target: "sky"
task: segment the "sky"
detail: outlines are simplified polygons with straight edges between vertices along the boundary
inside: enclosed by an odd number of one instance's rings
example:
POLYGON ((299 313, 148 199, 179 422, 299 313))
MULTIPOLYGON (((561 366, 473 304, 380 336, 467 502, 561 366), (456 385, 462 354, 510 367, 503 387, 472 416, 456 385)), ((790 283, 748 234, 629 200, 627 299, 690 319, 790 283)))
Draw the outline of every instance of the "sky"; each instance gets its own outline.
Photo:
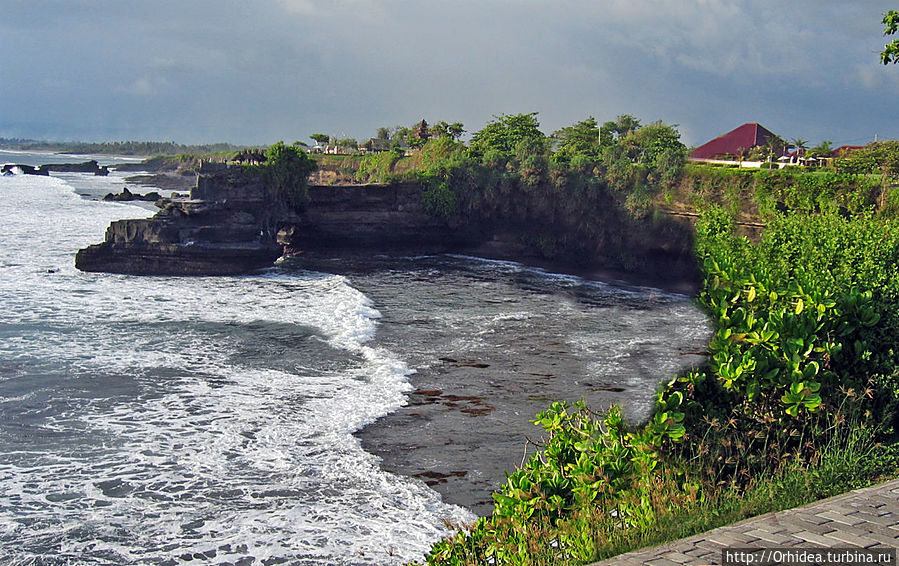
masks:
POLYGON ((149 140, 206 143, 268 144, 280 140, 309 142, 313 132, 362 140, 374 136, 378 127, 409 126, 420 120, 462 122, 469 136, 499 115, 536 112, 545 134, 592 116, 601 122, 629 113, 647 124, 656 120, 677 125, 687 146, 699 145, 746 122, 758 122, 787 140, 801 138, 814 145, 826 139, 838 145, 899 138, 899 65, 882 66, 878 55, 884 44, 882 15, 899 7, 899 0, 591 0, 0 0, 0 136, 67 141, 149 140))

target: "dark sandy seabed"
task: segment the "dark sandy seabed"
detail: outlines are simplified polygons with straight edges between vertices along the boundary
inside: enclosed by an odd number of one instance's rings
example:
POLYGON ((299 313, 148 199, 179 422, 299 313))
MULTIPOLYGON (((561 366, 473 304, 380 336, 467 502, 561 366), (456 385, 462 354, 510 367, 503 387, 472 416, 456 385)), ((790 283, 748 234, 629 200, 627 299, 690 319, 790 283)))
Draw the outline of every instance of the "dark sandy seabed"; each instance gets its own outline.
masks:
POLYGON ((356 433, 364 449, 382 458, 383 469, 419 478, 442 494, 445 501, 460 505, 484 516, 494 507, 491 493, 505 481, 505 476, 534 452, 543 432, 530 421, 554 401, 584 399, 594 411, 620 403, 628 420, 636 422, 646 418, 660 384, 684 369, 703 363, 710 325, 689 296, 669 290, 689 290, 689 285, 680 281, 665 289, 612 284, 579 277, 558 275, 518 264, 452 256, 433 256, 416 258, 363 257, 331 259, 308 257, 287 262, 285 269, 309 269, 340 274, 372 300, 382 316, 373 346, 386 348, 414 370, 408 404, 356 433))

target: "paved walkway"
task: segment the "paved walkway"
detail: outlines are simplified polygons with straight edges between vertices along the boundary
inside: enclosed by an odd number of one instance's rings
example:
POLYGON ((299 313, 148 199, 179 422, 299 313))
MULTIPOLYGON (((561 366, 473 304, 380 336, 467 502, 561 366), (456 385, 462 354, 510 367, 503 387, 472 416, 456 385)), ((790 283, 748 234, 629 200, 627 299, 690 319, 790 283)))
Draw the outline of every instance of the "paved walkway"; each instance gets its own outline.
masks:
POLYGON ((728 547, 842 547, 899 547, 899 478, 886 483, 861 489, 796 508, 744 520, 735 524, 715 529, 699 535, 658 546, 628 553, 597 563, 592 566, 623 566, 650 565, 654 566, 717 565, 722 563, 722 549, 728 547))

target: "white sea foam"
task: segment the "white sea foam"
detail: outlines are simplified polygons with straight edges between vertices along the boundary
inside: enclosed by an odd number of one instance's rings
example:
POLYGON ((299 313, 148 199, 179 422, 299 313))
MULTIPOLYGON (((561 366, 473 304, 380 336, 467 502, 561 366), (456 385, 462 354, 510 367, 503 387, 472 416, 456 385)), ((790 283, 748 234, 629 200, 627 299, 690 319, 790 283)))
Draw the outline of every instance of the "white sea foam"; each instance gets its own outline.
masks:
MULTIPOLYGON (((63 561, 154 562, 204 552, 208 563, 226 563, 248 557, 314 564, 390 564, 416 559, 444 530, 442 519, 471 520, 464 509, 447 505, 421 482, 385 473, 350 433, 403 404, 409 368, 389 352, 372 343, 379 315, 371 301, 341 277, 314 273, 289 276, 275 270, 257 276, 192 278, 138 277, 77 272, 72 262, 75 249, 99 241, 110 220, 151 214, 139 207, 85 200, 74 194, 66 178, 17 176, 0 178, 0 208, 5 244, 0 251, 0 358, 25 370, 0 375, 0 409, 12 420, 0 435, 0 561, 25 563, 47 557, 63 561), (25 445, 16 430, 34 439, 25 445)), ((98 187, 119 182, 118 178, 82 178, 98 187)))

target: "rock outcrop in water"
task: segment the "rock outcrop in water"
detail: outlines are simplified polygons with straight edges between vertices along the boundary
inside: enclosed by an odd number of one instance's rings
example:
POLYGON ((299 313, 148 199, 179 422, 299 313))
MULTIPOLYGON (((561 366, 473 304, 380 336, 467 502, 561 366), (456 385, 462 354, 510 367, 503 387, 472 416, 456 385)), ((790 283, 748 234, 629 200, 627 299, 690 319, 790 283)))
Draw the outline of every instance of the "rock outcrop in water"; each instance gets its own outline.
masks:
POLYGON ((51 171, 56 172, 67 172, 90 173, 99 176, 105 176, 109 174, 109 170, 107 166, 100 166, 96 160, 92 160, 79 163, 45 164, 36 167, 28 165, 14 164, 5 164, 0 171, 3 174, 12 173, 14 169, 18 168, 23 174, 30 175, 48 176, 51 171))
POLYGON ((270 265, 281 255, 282 249, 275 239, 277 228, 274 222, 284 212, 271 205, 260 177, 241 168, 210 166, 199 173, 197 185, 189 196, 160 200, 161 211, 149 219, 114 221, 107 230, 105 242, 79 250, 76 256, 76 267, 82 270, 133 274, 168 275, 226 275, 244 273, 270 265))
POLYGON ((85 162, 79 163, 45 164, 40 167, 40 171, 55 172, 67 172, 90 173, 99 176, 106 176, 110 173, 107 166, 100 166, 96 160, 90 160, 85 162))
POLYGON ((135 274, 194 275, 220 275, 244 273, 268 266, 284 253, 294 255, 309 251, 375 250, 379 252, 432 253, 454 250, 478 242, 480 235, 473 231, 453 226, 428 214, 421 204, 420 187, 414 183, 383 184, 358 186, 309 186, 310 200, 304 211, 296 211, 279 204, 269 196, 258 173, 239 166, 208 164, 199 170, 196 184, 189 196, 161 200, 156 204, 163 209, 153 218, 112 222, 102 243, 80 250, 76 256, 76 267, 82 270, 135 274))
POLYGON ((133 193, 125 186, 120 194, 108 193, 103 198, 104 201, 126 202, 135 201, 139 201, 156 202, 162 198, 160 194, 154 191, 144 194, 133 193))
POLYGON ((38 167, 20 164, 4 164, 0 170, 3 175, 13 175, 17 169, 26 175, 35 175, 48 176, 49 172, 38 167))

